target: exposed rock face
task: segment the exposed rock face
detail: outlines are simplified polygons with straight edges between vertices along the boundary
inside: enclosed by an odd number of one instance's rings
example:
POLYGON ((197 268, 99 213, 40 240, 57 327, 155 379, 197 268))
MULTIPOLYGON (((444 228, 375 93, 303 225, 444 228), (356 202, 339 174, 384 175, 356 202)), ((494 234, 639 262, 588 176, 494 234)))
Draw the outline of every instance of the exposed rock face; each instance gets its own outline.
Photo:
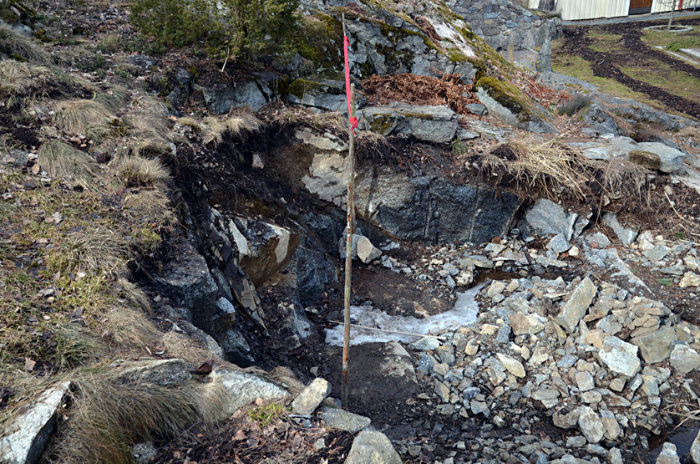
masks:
POLYGON ((237 83, 224 84, 209 88, 207 87, 195 86, 195 89, 201 90, 208 110, 216 114, 226 114, 233 108, 246 107, 254 111, 258 111, 265 105, 274 98, 274 94, 265 82, 256 80, 237 83))
POLYGON ((206 261, 203 256, 196 251, 192 245, 185 243, 178 254, 178 259, 167 263, 161 272, 155 276, 156 285, 159 291, 173 301, 177 301, 180 305, 188 310, 190 321, 207 332, 213 331, 214 321, 218 313, 216 303, 218 299, 218 290, 217 285, 210 273, 206 261))
POLYGON ((16 422, 6 429, 0 439, 0 455, 4 464, 32 464, 38 461, 56 427, 56 413, 70 387, 70 382, 64 382, 45 391, 30 405, 28 411, 21 415, 16 422))
POLYGON ((395 74, 408 72, 419 75, 434 75, 435 70, 452 74, 460 74, 465 82, 470 82, 476 74, 476 68, 467 60, 476 56, 471 46, 455 27, 466 25, 461 21, 456 21, 454 25, 443 22, 435 18, 426 18, 443 40, 443 46, 452 42, 452 46, 458 49, 463 58, 454 60, 442 53, 436 53, 435 49, 429 46, 423 31, 400 17, 381 9, 377 11, 378 19, 385 21, 390 27, 384 27, 380 24, 364 20, 347 22, 347 30, 353 51, 350 60, 350 71, 356 77, 365 78, 372 74, 395 74))
MULTIPOLYGON (((516 196, 508 192, 499 193, 487 186, 455 185, 441 178, 427 177, 410 178, 404 174, 367 166, 358 168, 356 191, 357 214, 360 218, 402 239, 423 240, 440 243, 455 241, 466 242, 484 242, 507 233, 521 203, 516 196)), ((345 206, 346 184, 346 160, 339 150, 321 151, 313 149, 314 153, 308 172, 302 176, 301 181, 306 189, 320 198, 341 207, 345 206)), ((280 155, 280 161, 296 162, 280 155)))
POLYGON ((470 24, 474 32, 483 38, 489 45, 498 50, 504 50, 511 46, 516 49, 540 47, 549 34, 553 39, 557 37, 561 22, 557 19, 543 20, 513 2, 505 0, 449 0, 445 2, 457 13, 463 16, 470 24))
POLYGON ((457 116, 451 109, 443 106, 421 106, 402 103, 394 103, 387 106, 368 107, 358 113, 360 117, 360 128, 375 132, 385 136, 392 135, 407 135, 423 141, 435 143, 447 143, 454 139, 458 129, 457 116))

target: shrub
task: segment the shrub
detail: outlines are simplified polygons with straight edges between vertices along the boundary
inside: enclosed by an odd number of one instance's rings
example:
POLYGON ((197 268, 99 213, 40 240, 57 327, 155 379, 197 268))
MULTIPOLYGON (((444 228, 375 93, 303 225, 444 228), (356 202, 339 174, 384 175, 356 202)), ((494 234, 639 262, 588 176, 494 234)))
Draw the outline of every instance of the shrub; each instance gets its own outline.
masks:
POLYGON ((240 61, 252 61, 261 54, 286 49, 284 39, 291 36, 296 27, 296 11, 300 0, 192 0, 185 2, 178 0, 135 0, 132 10, 132 21, 142 34, 152 37, 157 45, 163 48, 176 48, 186 46, 205 39, 213 55, 240 61))
POLYGON ((155 41, 155 45, 165 48, 181 47, 193 43, 206 35, 207 21, 212 3, 208 0, 193 0, 189 1, 175 0, 136 0, 132 6, 131 20, 141 33, 152 37, 155 41))
POLYGON ((565 100, 560 103, 557 109, 558 113, 564 115, 572 116, 582 109, 592 101, 592 97, 578 93, 573 96, 565 100))

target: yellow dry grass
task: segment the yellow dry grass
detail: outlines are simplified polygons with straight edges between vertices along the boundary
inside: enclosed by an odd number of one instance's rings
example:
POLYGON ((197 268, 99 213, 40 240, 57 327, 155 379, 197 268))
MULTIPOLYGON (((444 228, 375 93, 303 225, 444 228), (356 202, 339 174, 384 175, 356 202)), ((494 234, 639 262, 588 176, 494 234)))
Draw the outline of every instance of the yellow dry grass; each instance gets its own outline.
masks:
POLYGON ((54 272, 87 272, 94 273, 99 269, 106 275, 126 275, 126 265, 131 255, 130 247, 126 237, 120 231, 105 227, 97 227, 72 233, 66 237, 61 245, 62 251, 46 265, 54 272))
POLYGON ((68 420, 65 424, 54 452, 58 462, 132 464, 131 445, 141 441, 152 441, 158 438, 171 436, 188 428, 196 422, 212 423, 218 411, 223 410, 223 395, 216 396, 202 394, 203 387, 192 382, 173 387, 120 379, 117 375, 107 371, 94 374, 86 374, 73 381, 74 388, 70 395, 72 407, 67 411, 68 420))
POLYGON ((42 169, 46 171, 52 178, 57 178, 62 179, 75 185, 79 185, 86 189, 92 189, 95 187, 94 178, 96 173, 94 160, 87 154, 67 144, 57 140, 53 140, 43 143, 38 152, 38 162, 42 169))
POLYGON ((96 100, 89 100, 81 99, 77 100, 58 101, 54 106, 54 121, 57 127, 67 132, 74 134, 85 134, 88 127, 105 126, 110 121, 114 120, 116 116, 107 109, 103 104, 96 100))
POLYGON ((34 44, 30 38, 16 31, 7 24, 0 24, 0 54, 4 55, 11 58, 20 58, 25 61, 40 64, 47 64, 51 62, 51 55, 42 48, 34 44))
POLYGON ((224 117, 208 117, 203 120, 200 127, 203 129, 203 136, 202 140, 205 145, 212 143, 216 146, 222 142, 225 136, 236 136, 244 132, 252 132, 256 131, 262 126, 262 122, 252 113, 242 112, 241 113, 224 117))
POLYGON ((144 158, 140 156, 133 156, 131 157, 126 157, 116 160, 116 165, 117 175, 123 187, 146 187, 159 186, 168 182, 171 177, 169 172, 158 159, 154 159, 144 158))
POLYGON ((482 167, 487 171, 498 173, 505 173, 513 179, 516 190, 540 194, 555 201, 565 189, 580 201, 586 199, 585 188, 585 176, 581 175, 589 168, 588 161, 580 155, 564 148, 557 143, 557 139, 548 140, 543 142, 536 142, 533 138, 509 142, 506 147, 515 159, 510 159, 492 154, 505 146, 500 145, 490 154, 484 157, 482 167))

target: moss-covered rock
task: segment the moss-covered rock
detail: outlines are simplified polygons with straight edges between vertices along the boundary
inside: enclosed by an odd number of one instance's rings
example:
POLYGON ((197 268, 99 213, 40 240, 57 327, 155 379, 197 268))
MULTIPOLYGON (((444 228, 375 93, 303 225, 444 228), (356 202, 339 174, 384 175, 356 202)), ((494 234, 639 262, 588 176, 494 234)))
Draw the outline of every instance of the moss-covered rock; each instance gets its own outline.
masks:
POLYGON ((629 160, 633 162, 646 168, 654 171, 659 170, 661 164, 661 160, 659 155, 655 153, 650 152, 641 150, 633 150, 629 152, 629 160))
POLYGON ((523 92, 518 87, 511 83, 499 80, 494 77, 483 77, 477 81, 475 88, 482 89, 487 92, 490 96, 513 113, 522 122, 528 121, 533 114, 533 103, 530 97, 523 92))

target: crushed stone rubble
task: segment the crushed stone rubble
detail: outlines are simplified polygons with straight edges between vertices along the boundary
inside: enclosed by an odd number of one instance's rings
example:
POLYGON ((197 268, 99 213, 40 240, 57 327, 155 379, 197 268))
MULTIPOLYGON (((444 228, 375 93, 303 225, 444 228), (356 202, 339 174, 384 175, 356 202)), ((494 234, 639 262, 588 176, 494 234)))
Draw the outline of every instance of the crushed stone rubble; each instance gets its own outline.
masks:
MULTIPOLYGON (((626 263, 647 269, 665 285, 684 289, 688 297, 697 299, 699 251, 691 241, 671 240, 645 232, 620 231, 627 238, 634 235, 634 241, 624 246, 616 245, 602 232, 586 232, 569 240, 562 234, 550 235, 542 249, 532 248, 535 237, 503 239, 480 248, 449 246, 436 249, 419 265, 406 265, 386 254, 381 257, 380 265, 420 280, 427 280, 452 290, 473 284, 478 275, 499 270, 504 272, 479 292, 480 310, 477 323, 439 333, 444 338, 427 337, 409 345, 415 356, 416 372, 431 388, 417 399, 434 403, 438 414, 475 419, 487 437, 455 442, 453 452, 441 463, 468 462, 473 458, 483 462, 621 463, 639 447, 649 451, 648 434, 658 435, 674 423, 674 415, 688 413, 698 406, 697 387, 689 373, 700 368, 700 328, 683 320, 660 301, 642 295, 646 287, 626 263), (601 280, 597 275, 609 268, 624 278, 617 283, 601 280), (560 432, 543 437, 536 432, 547 422, 560 432), (487 432, 510 429, 512 439, 495 438, 487 432)), ((679 462, 674 446, 664 446, 659 462, 679 462)), ((418 455, 416 445, 408 441, 397 446, 401 454, 418 455)))

